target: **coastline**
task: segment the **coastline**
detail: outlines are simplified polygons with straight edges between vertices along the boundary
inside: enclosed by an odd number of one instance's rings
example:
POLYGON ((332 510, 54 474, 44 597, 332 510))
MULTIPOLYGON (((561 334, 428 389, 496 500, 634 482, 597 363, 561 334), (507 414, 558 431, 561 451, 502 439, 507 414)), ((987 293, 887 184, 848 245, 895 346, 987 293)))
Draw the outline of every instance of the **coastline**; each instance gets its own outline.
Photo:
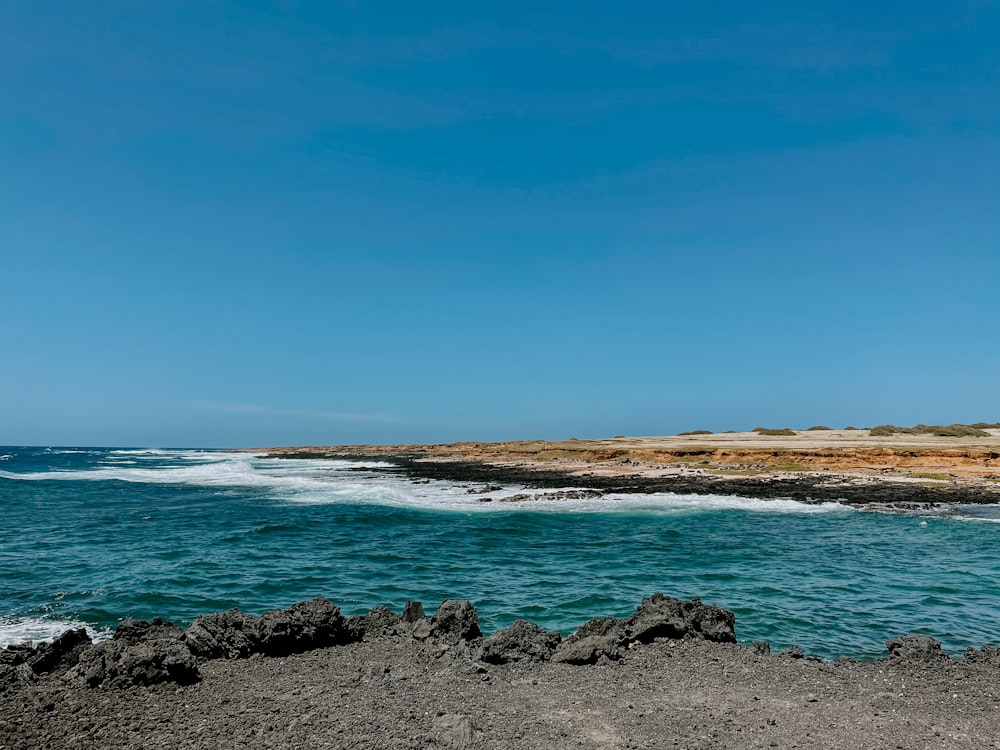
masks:
POLYGON ((761 499, 788 498, 806 502, 840 502, 865 509, 903 510, 922 505, 1000 503, 1000 429, 990 429, 987 437, 972 438, 901 435, 873 438, 868 430, 799 431, 792 436, 771 436, 747 433, 557 441, 468 442, 451 444, 378 446, 370 445, 278 447, 247 450, 273 458, 323 458, 387 461, 409 477, 472 483, 504 483, 536 488, 574 488, 621 493, 659 493, 731 495, 761 499))
POLYGON ((43 668, 32 678, 0 683, 0 747, 116 747, 489 748, 749 748, 792 747, 840 750, 857 747, 996 748, 1000 649, 971 649, 959 660, 943 656, 930 639, 912 636, 888 642, 893 655, 874 662, 819 662, 792 650, 772 655, 764 643, 745 647, 728 641, 731 613, 694 601, 682 602, 657 595, 643 601, 631 619, 594 619, 561 643, 528 623, 482 638, 471 604, 449 601, 430 617, 415 603, 400 615, 382 608, 346 621, 331 603, 319 599, 250 619, 235 610, 201 618, 186 632, 162 622, 123 624, 114 640, 95 646, 67 641, 68 648, 43 651, 43 668))

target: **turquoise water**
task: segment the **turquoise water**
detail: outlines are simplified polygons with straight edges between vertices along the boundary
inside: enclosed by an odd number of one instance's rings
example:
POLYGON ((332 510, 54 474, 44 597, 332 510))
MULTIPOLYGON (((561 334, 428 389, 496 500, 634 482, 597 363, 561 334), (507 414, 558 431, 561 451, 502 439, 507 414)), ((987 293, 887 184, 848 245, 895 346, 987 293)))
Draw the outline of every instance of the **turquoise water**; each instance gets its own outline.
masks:
POLYGON ((472 599, 488 632, 524 617, 565 633, 592 616, 631 614, 641 598, 657 591, 684 598, 695 596, 734 611, 740 641, 769 640, 776 649, 796 643, 817 656, 869 658, 883 655, 886 638, 917 631, 939 638, 951 653, 1000 641, 1000 507, 952 508, 953 516, 923 517, 859 512, 830 504, 815 507, 794 502, 667 495, 611 495, 597 499, 506 504, 498 501, 525 488, 509 486, 485 495, 469 494, 470 485, 412 481, 385 465, 323 460, 280 460, 213 452, 0 448, 0 644, 50 636, 77 622, 105 635, 123 618, 163 616, 185 625, 199 614, 237 606, 254 614, 323 594, 352 615, 382 604, 399 610, 411 598, 432 609, 445 598, 472 599))

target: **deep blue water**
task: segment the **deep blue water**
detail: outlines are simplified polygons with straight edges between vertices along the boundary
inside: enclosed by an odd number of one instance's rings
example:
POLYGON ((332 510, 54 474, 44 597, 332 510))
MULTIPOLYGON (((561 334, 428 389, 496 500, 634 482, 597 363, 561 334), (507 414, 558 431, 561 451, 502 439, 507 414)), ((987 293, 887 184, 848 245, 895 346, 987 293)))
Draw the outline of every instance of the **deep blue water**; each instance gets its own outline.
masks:
POLYGON ((924 517, 860 512, 840 507, 722 497, 621 495, 589 500, 503 504, 500 498, 524 490, 513 486, 490 494, 496 501, 485 504, 465 486, 444 482, 416 483, 373 465, 324 460, 281 460, 214 452, 15 448, 0 448, 0 644, 51 636, 78 622, 105 634, 125 617, 146 618, 160 615, 186 626, 196 615, 236 606, 255 614, 323 594, 351 615, 384 604, 399 611, 408 599, 422 600, 430 612, 445 598, 472 599, 487 633, 522 616, 566 633, 593 616, 630 614, 643 597, 657 591, 684 598, 696 596, 734 611, 740 641, 769 640, 776 649, 796 643, 815 656, 872 658, 883 654, 886 639, 913 631, 933 635, 953 654, 972 646, 1000 643, 1000 507, 959 508, 955 517, 924 517))

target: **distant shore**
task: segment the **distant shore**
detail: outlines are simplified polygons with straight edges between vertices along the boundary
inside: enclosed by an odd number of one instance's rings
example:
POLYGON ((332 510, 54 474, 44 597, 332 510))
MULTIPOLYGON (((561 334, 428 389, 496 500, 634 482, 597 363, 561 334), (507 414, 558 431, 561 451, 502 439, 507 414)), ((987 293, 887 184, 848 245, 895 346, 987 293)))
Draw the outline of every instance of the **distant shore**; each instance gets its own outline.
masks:
POLYGON ((856 505, 906 508, 909 504, 1000 504, 1000 429, 992 428, 970 437, 903 434, 873 435, 871 430, 802 430, 774 436, 755 432, 559 441, 464 442, 451 444, 378 446, 372 445, 259 448, 253 452, 284 458, 337 458, 387 461, 413 478, 475 483, 507 483, 539 488, 584 488, 607 492, 670 492, 684 494, 720 494, 759 498, 790 498, 806 502, 838 501, 856 505))

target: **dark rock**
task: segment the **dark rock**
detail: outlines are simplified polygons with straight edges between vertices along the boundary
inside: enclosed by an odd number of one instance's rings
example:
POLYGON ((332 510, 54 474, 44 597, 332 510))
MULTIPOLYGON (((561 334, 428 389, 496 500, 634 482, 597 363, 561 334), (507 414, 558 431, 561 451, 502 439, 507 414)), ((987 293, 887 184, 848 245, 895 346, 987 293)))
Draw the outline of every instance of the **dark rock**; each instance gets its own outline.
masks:
POLYGON ((890 654, 890 658, 914 661, 935 662, 948 660, 948 656, 942 650, 940 642, 928 636, 915 634, 911 634, 892 639, 885 643, 890 654))
POLYGON ((794 645, 786 648, 778 652, 778 656, 795 659, 802 659, 805 655, 801 647, 794 645))
POLYGON ((53 672, 64 672, 75 665, 78 661, 83 650, 93 644, 85 629, 81 628, 66 631, 51 643, 41 643, 35 648, 34 653, 27 657, 26 662, 35 674, 41 674, 53 672))
POLYGON ((608 635, 592 635, 579 638, 565 640, 555 649, 551 657, 551 662, 579 665, 596 663, 603 657, 609 659, 620 657, 615 637, 608 635))
POLYGON ((127 619, 119 625, 114 634, 113 640, 122 642, 126 645, 135 645, 148 640, 167 639, 178 639, 182 636, 184 631, 178 626, 157 616, 151 621, 127 619))
POLYGON ((627 639, 647 643, 658 637, 677 639, 684 638, 696 638, 714 642, 735 643, 735 615, 731 612, 712 605, 704 605, 698 597, 688 602, 665 596, 659 592, 650 597, 644 598, 636 613, 622 624, 624 634, 627 639))
POLYGON ((523 620, 517 620, 510 627, 496 632, 484 641, 481 659, 485 662, 499 664, 511 662, 528 661, 534 662, 547 661, 561 641, 561 635, 557 632, 544 630, 534 623, 523 620))
POLYGON ((460 641, 467 641, 481 637, 477 612, 471 603, 466 600, 445 600, 430 621, 431 633, 433 637, 448 643, 456 643, 460 641))
POLYGON ((399 615, 385 607, 380 606, 371 610, 365 618, 364 627, 364 638, 368 639, 398 635, 400 631, 400 625, 402 621, 399 615))
POLYGON ((363 640, 365 633, 366 615, 352 615, 345 620, 344 628, 349 642, 357 642, 363 640))
POLYGON ((266 612, 258 620, 259 653, 271 656, 282 656, 335 645, 347 642, 349 638, 340 609, 323 597, 295 604, 287 609, 266 612))
POLYGON ((981 649, 969 648, 965 651, 964 657, 966 661, 993 664, 1000 666, 1000 648, 996 647, 983 646, 981 649))
POLYGON ((225 658, 230 659, 245 658, 258 651, 260 645, 259 620, 235 608, 222 612, 199 616, 183 634, 182 639, 194 655, 208 659, 225 658))
POLYGON ((66 673, 66 680, 72 684, 90 687, 106 686, 116 688, 171 682, 182 684, 192 684, 201 679, 196 658, 182 641, 176 637, 147 638, 139 642, 130 643, 125 640, 115 640, 105 641, 85 650, 80 656, 78 663, 66 673))
POLYGON ((770 643, 762 641, 756 641, 752 643, 751 648, 752 653, 759 656, 765 656, 770 655, 771 651, 770 643))
POLYGON ((417 601, 407 601, 402 613, 402 620, 407 623, 415 623, 423 619, 427 619, 421 602, 417 601))

